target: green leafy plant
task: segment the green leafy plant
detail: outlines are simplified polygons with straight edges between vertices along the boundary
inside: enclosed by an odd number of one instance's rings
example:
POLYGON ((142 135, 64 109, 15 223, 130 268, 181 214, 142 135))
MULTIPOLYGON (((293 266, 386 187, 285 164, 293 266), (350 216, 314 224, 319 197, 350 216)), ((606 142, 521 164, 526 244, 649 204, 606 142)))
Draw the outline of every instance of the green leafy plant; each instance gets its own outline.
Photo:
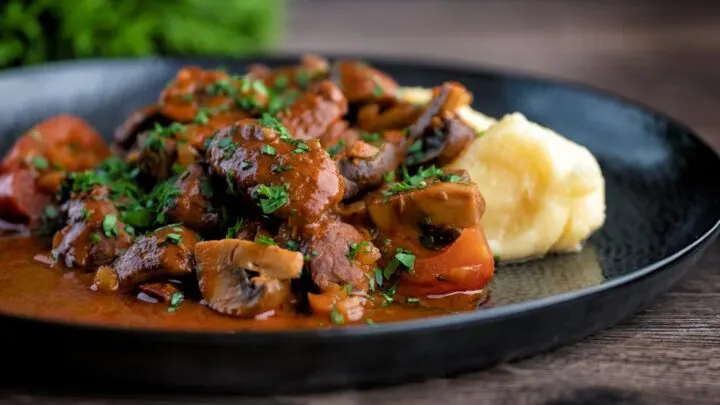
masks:
POLYGON ((283 0, 5 0, 0 3, 0 67, 16 66, 64 59, 107 56, 112 57, 157 54, 194 54, 237 55, 261 51, 270 46, 277 37, 284 4, 283 0))

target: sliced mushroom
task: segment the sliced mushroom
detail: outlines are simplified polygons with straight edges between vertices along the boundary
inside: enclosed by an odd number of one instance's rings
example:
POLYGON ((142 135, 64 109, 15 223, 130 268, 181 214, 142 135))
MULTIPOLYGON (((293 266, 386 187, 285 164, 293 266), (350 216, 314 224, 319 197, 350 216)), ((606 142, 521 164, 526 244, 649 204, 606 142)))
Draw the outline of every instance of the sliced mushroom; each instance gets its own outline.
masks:
POLYGON ((139 133, 152 129, 155 124, 164 126, 171 123, 170 119, 162 115, 160 107, 156 104, 152 104, 143 107, 133 112, 127 118, 114 132, 114 141, 123 148, 128 149, 134 144, 139 133))
POLYGON ((485 203, 475 184, 463 182, 435 182, 424 188, 401 192, 391 195, 381 191, 375 192, 366 197, 366 203, 370 217, 377 229, 384 233, 395 232, 399 229, 404 229, 406 233, 422 235, 422 226, 448 227, 461 229, 478 226, 485 207, 485 203))
POLYGON ((413 147, 412 145, 405 153, 405 159, 408 166, 414 166, 426 164, 432 162, 440 166, 447 164, 460 154, 460 153, 476 136, 474 129, 473 129, 459 119, 435 119, 433 123, 426 131, 413 147))
POLYGON ((294 252, 270 245, 262 245, 254 242, 232 239, 201 242, 195 248, 198 281, 201 293, 208 306, 216 311, 230 315, 245 317, 251 317, 270 310, 276 309, 287 303, 290 297, 290 279, 299 278, 303 267, 302 253, 294 252))
POLYGON ((376 132, 390 130, 398 130, 403 129, 409 126, 418 119, 423 110, 422 108, 410 103, 398 103, 385 109, 380 104, 368 104, 360 108, 357 115, 357 126, 361 129, 370 132, 376 132))
POLYGON ((152 280, 160 280, 175 277, 181 277, 192 274, 194 266, 193 251, 197 238, 195 232, 181 225, 169 225, 140 238, 114 262, 112 266, 103 266, 95 273, 94 288, 99 290, 110 291, 122 290, 127 291, 139 284, 152 280))
POLYGON ((390 142, 385 142, 377 148, 377 153, 373 156, 365 158, 354 158, 349 156, 339 163, 340 171, 347 183, 351 183, 351 186, 345 188, 344 199, 352 198, 364 190, 377 186, 383 182, 383 175, 398 168, 401 162, 402 149, 397 145, 390 142))

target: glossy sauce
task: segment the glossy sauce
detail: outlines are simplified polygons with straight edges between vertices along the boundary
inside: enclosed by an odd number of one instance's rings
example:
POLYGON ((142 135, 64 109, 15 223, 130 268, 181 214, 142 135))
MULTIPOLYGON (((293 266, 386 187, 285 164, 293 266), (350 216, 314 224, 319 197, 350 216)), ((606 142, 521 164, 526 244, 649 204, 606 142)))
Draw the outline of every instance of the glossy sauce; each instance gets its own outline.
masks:
MULTIPOLYGON (((300 315, 293 313, 275 314, 263 319, 243 319, 226 316, 213 311, 198 302, 185 300, 175 312, 169 312, 167 304, 140 301, 136 296, 117 293, 104 293, 91 291, 89 287, 93 280, 93 274, 44 264, 32 258, 47 256, 47 246, 35 239, 24 237, 1 237, 0 242, 0 298, 0 313, 65 322, 139 328, 208 331, 268 330, 335 327, 326 316, 300 315)), ((410 304, 392 304, 386 307, 379 305, 368 310, 368 317, 375 323, 413 319, 465 311, 472 306, 467 303, 479 301, 482 295, 456 295, 449 297, 410 304)))

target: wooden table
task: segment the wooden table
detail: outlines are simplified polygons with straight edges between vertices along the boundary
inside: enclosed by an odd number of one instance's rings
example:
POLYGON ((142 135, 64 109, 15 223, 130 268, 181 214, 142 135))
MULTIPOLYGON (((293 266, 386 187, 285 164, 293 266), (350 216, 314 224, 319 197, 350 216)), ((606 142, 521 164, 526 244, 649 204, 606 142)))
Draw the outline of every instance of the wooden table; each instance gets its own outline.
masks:
MULTIPOLYGON (((561 1, 412 1, 402 0, 306 1, 292 0, 289 12, 289 30, 281 48, 296 51, 396 54, 472 62, 587 82, 632 97, 685 121, 720 150, 720 7, 710 2, 607 1, 601 2, 561 1)), ((625 404, 720 404, 720 242, 716 242, 686 279, 647 310, 606 331, 579 343, 523 361, 460 377, 368 391, 345 391, 318 395, 256 399, 226 398, 186 399, 182 402, 321 405, 390 404, 429 405, 433 404, 552 405, 621 403, 625 404)), ((1 403, 77 403, 77 398, 53 398, 11 393, 1 403)), ((83 399, 82 404, 139 403, 130 399, 83 399)))

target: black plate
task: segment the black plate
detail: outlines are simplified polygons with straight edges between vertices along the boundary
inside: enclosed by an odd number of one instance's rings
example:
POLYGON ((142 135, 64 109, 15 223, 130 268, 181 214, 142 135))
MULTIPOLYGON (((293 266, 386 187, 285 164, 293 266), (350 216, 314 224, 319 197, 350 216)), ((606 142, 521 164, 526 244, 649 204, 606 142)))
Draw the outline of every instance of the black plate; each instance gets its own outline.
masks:
MULTIPOLYGON (((608 215, 605 227, 591 238, 588 248, 582 254, 553 257, 522 265, 500 266, 493 285, 492 306, 469 314, 365 327, 273 333, 177 333, 104 328, 0 316, 0 356, 19 382, 24 376, 41 385, 119 390, 138 389, 172 389, 260 393, 295 392, 337 387, 395 383, 471 370, 530 355, 580 339, 617 322, 641 308, 677 281, 698 258, 720 229, 720 159, 684 125, 635 103, 573 84, 471 68, 438 67, 417 62, 370 60, 405 85, 433 86, 445 80, 459 80, 475 94, 474 108, 493 116, 516 111, 588 147, 597 156, 606 177, 608 215)), ((0 73, 0 151, 5 152, 16 136, 44 118, 64 111, 79 114, 107 136, 134 109, 151 101, 182 65, 195 64, 241 72, 247 61, 211 59, 85 60, 0 73)), ((270 64, 291 63, 296 59, 271 58, 259 60, 270 64)))

